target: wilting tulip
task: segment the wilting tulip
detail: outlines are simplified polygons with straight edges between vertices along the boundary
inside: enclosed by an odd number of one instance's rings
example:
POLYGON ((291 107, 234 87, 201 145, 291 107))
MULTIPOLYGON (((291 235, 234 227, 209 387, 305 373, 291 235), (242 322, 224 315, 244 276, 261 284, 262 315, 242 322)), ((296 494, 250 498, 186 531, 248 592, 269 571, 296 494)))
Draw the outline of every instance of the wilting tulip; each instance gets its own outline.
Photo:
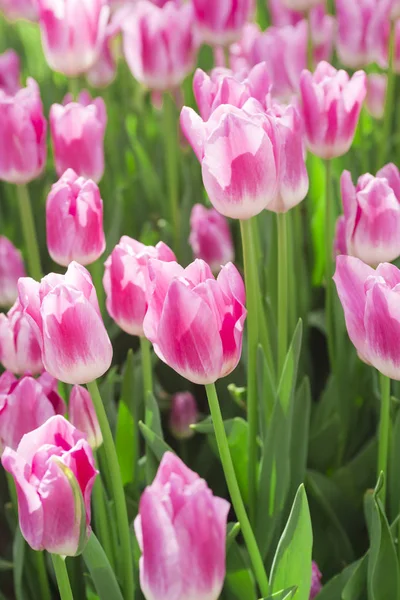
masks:
POLYGON ((368 112, 376 119, 382 119, 384 115, 387 84, 387 75, 374 73, 369 75, 368 74, 367 89, 367 93, 365 101, 365 106, 368 112))
POLYGON ((38 428, 23 436, 16 451, 8 447, 4 451, 2 458, 3 467, 14 477, 18 498, 19 523, 22 534, 30 546, 35 550, 45 550, 51 553, 67 556, 74 556, 82 551, 90 532, 90 500, 92 488, 97 474, 91 449, 84 436, 61 416, 53 416, 38 428))
POLYGON ((19 297, 25 313, 34 327, 42 349, 42 358, 45 370, 61 381, 72 384, 81 384, 91 382, 105 373, 111 364, 112 356, 112 347, 101 317, 95 289, 88 271, 76 262, 71 262, 64 276, 52 273, 43 278, 40 283, 26 277, 19 280, 19 297))
POLYGON ((191 230, 189 240, 195 258, 199 258, 207 262, 213 272, 218 272, 221 266, 234 260, 234 247, 231 233, 226 218, 214 209, 207 209, 201 204, 194 205, 191 213, 190 222, 191 230))
POLYGON ((314 600, 314 599, 321 590, 322 588, 321 580, 322 576, 317 564, 315 561, 312 561, 312 575, 311 588, 310 593, 309 600, 314 600))
POLYGON ((66 267, 73 259, 83 265, 90 264, 99 258, 105 249, 105 239, 103 227, 103 205, 98 186, 92 181, 78 176, 72 169, 68 169, 57 183, 53 185, 47 199, 46 208, 46 221, 47 245, 50 255, 55 262, 66 267))
POLYGON ((14 50, 10 49, 1 54, 0 55, 0 89, 4 91, 8 95, 15 95, 21 87, 20 82, 20 60, 18 55, 14 50))
POLYGON ((57 175, 61 176, 68 168, 72 168, 78 175, 99 182, 104 172, 104 137, 107 120, 106 107, 103 98, 97 98, 92 100, 88 92, 82 92, 79 96, 79 102, 70 101, 70 95, 64 99, 64 105, 53 104, 50 110, 50 127, 57 175))
POLYGON ((0 10, 4 15, 7 20, 14 21, 20 19, 31 21, 37 21, 38 15, 37 0, 0 0, 0 10))
POLYGON ((46 156, 46 138, 47 124, 43 114, 43 108, 37 83, 33 79, 28 78, 27 87, 19 90, 14 96, 8 95, 0 88, 0 139, 7 140, 6 144, 0 144, 0 179, 15 184, 26 184, 40 175, 44 167, 46 156))
POLYGON ((223 46, 228 45, 240 39, 243 27, 252 15, 254 8, 254 0, 220 0, 217 2, 211 2, 208 0, 192 0, 194 11, 196 25, 204 42, 212 45, 223 46))
POLYGON ((17 299, 12 307, 7 314, 0 313, 0 361, 7 370, 15 374, 22 375, 27 373, 32 374, 41 373, 43 370, 40 343, 37 337, 35 325, 24 313, 21 303, 17 299))
POLYGON ((45 423, 48 419, 56 414, 65 414, 65 405, 60 396, 53 389, 49 394, 47 387, 41 384, 41 378, 35 379, 29 375, 18 380, 9 372, 5 372, 0 378, 0 453, 7 446, 15 451, 23 436, 45 423))
POLYGON ((352 143, 361 109, 366 93, 366 74, 362 71, 358 71, 350 78, 346 71, 338 70, 326 62, 320 62, 314 74, 306 70, 301 74, 300 87, 305 130, 308 147, 313 153, 322 158, 328 159, 343 155, 348 151, 352 143))
POLYGON ((69 418, 71 423, 79 430, 85 433, 87 441, 93 449, 96 449, 102 445, 103 440, 102 435, 92 400, 90 395, 86 388, 75 384, 71 391, 69 402, 69 418))
POLYGON ((180 392, 173 395, 172 399, 169 423, 172 434, 178 439, 189 439, 194 433, 190 426, 190 425, 195 424, 198 418, 198 411, 196 401, 193 395, 189 392, 180 392))
POLYGON ((134 77, 141 83, 153 90, 163 91, 173 89, 180 84, 192 70, 195 64, 198 43, 193 26, 193 9, 190 3, 180 4, 172 0, 161 7, 144 0, 140 0, 134 7, 127 17, 123 27, 123 40, 125 56, 129 67, 134 77))
POLYGON ((10 240, 4 236, 0 236, 0 306, 5 307, 11 306, 15 301, 18 295, 17 284, 19 277, 23 277, 26 275, 23 261, 20 253, 10 240))
POLYGON ((152 484, 143 491, 139 507, 139 514, 134 523, 136 536, 143 555, 139 563, 141 588, 146 600, 168 599, 181 600, 195 599, 208 600, 217 600, 221 592, 225 575, 225 552, 226 522, 230 504, 224 499, 214 496, 204 480, 191 470, 174 454, 167 452, 163 456, 156 476, 152 484))
POLYGON ((44 52, 47 62, 52 69, 71 77, 77 76, 85 72, 93 66, 99 55, 104 38, 110 9, 106 0, 37 0, 39 12, 39 22, 44 52))

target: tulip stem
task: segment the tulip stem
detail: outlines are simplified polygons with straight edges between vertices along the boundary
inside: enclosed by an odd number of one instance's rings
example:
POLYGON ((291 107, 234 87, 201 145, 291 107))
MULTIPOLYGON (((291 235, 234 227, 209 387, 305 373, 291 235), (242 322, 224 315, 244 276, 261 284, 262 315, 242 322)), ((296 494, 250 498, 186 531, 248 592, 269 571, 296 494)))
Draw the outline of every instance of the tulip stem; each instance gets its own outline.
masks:
POLYGON ((253 230, 251 220, 240 220, 246 288, 246 304, 248 312, 247 319, 247 345, 248 351, 247 374, 247 409, 249 430, 248 443, 248 484, 249 490, 248 501, 250 520, 254 524, 257 500, 257 438, 258 430, 257 377, 257 365, 258 329, 259 293, 257 268, 253 240, 253 230))
POLYGON ((40 600, 51 600, 51 595, 47 573, 46 568, 43 551, 33 551, 32 554, 35 565, 35 577, 37 578, 38 586, 40 589, 40 600))
POLYGON ((104 450, 110 476, 112 490, 115 506, 120 546, 120 558, 123 568, 123 582, 124 596, 125 600, 132 600, 134 596, 133 563, 129 524, 128 516, 123 485, 115 445, 105 409, 95 380, 86 384, 93 402, 103 438, 104 450))
MULTIPOLYGON (((153 412, 150 403, 153 392, 152 367, 151 360, 151 352, 150 343, 148 339, 143 336, 140 338, 140 342, 142 365, 143 391, 143 396, 145 411, 145 423, 151 430, 152 428, 153 412)), ((154 478, 157 468, 154 456, 148 444, 146 442, 146 475, 147 483, 150 484, 154 478)))
POLYGON ((51 556, 56 577, 61 600, 73 600, 73 596, 71 588, 68 574, 64 558, 60 555, 52 554, 51 556))
POLYGON ((23 233, 25 244, 26 255, 29 267, 29 273, 32 278, 39 281, 42 277, 42 273, 39 249, 37 239, 34 221, 28 188, 26 185, 17 185, 17 190, 18 204, 23 233))
POLYGON ((307 69, 312 73, 314 70, 313 43, 312 37, 311 16, 311 9, 307 13, 307 69))
POLYGON ((262 596, 267 597, 269 593, 269 583, 263 562, 241 495, 234 468, 230 452, 218 399, 216 389, 214 384, 206 384, 206 389, 212 420, 222 466, 230 495, 235 512, 240 524, 242 533, 246 544, 256 580, 262 596))
MULTIPOLYGON (((114 559, 113 550, 110 533, 106 502, 107 502, 103 483, 100 472, 93 486, 93 497, 94 519, 97 533, 106 554, 111 564, 114 566, 114 559)), ((96 459, 96 467, 99 471, 98 463, 96 459)))
POLYGON ((282 373, 287 351, 288 325, 288 251, 287 228, 287 221, 286 214, 282 213, 277 213, 278 245, 278 381, 282 373))
POLYGON ((163 98, 164 133, 165 150, 165 159, 170 210, 170 222, 173 234, 173 246, 175 253, 179 254, 179 209, 178 205, 179 201, 179 174, 178 151, 178 123, 176 107, 174 100, 170 93, 166 91, 163 98))
POLYGON ((326 292, 325 313, 328 353, 331 366, 333 367, 335 354, 334 345, 333 305, 332 286, 332 265, 333 243, 333 208, 332 185, 332 160, 325 160, 326 180, 325 209, 325 280, 326 292))
POLYGON ((381 400, 378 445, 378 460, 377 473, 378 479, 381 472, 384 472, 384 481, 381 493, 381 498, 383 506, 385 505, 387 485, 387 476, 388 472, 387 468, 388 458, 388 453, 390 433, 390 393, 391 379, 380 373, 381 400))
POLYGON ((395 19, 391 20, 390 30, 388 56, 387 86, 386 91, 384 117, 382 129, 382 135, 377 155, 377 170, 383 166, 386 160, 390 147, 392 120, 393 122, 393 109, 395 90, 395 75, 393 66, 394 62, 395 48, 395 19))

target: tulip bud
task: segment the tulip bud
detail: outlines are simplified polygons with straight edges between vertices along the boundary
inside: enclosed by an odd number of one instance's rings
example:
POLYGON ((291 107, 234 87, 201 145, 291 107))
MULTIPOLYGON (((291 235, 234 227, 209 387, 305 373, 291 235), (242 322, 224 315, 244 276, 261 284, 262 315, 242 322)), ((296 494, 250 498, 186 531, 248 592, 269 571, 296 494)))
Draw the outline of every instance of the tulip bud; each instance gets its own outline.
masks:
POLYGON ((14 303, 18 295, 17 284, 19 277, 24 277, 26 273, 25 272, 24 264, 20 253, 8 238, 0 235, 0 306, 9 307, 14 303))
POLYGON ((21 19, 32 21, 36 21, 38 17, 37 0, 0 0, 0 12, 2 12, 7 20, 11 21, 15 21, 21 19))
POLYGON ((200 204, 194 205, 191 213, 190 222, 191 230, 189 240, 195 258, 199 258, 207 262, 213 272, 218 272, 221 266, 234 260, 234 249, 232 237, 226 218, 214 209, 207 209, 200 204))
POLYGON ((146 600, 164 599, 185 600, 197 598, 204 600, 217 600, 221 592, 225 575, 225 554, 226 522, 230 504, 226 500, 214 496, 205 481, 187 467, 180 459, 170 452, 166 452, 162 459, 156 476, 152 484, 145 489, 140 500, 139 513, 134 522, 136 536, 143 555, 139 563, 141 588, 146 600))
POLYGON ((342 70, 337 71, 334 67, 325 62, 321 62, 313 74, 306 70, 301 74, 300 89, 305 130, 308 147, 314 154, 324 159, 328 159, 343 155, 348 151, 352 143, 361 109, 366 93, 366 74, 362 71, 357 71, 350 79, 348 74, 342 70))
POLYGON ((190 425, 195 424, 198 418, 198 413, 196 401, 193 395, 189 392, 181 392, 173 395, 172 400, 170 418, 170 429, 173 435, 178 439, 188 439, 195 433, 190 427, 190 425))
POLYGON ((18 55, 15 51, 10 49, 1 54, 0 55, 0 89, 4 91, 6 94, 11 96, 17 93, 20 88, 20 60, 18 55))
POLYGON ((317 564, 315 561, 312 561, 312 573, 311 588, 310 593, 309 600, 314 600, 314 599, 321 590, 322 588, 321 580, 322 576, 317 564))
POLYGON ((0 361, 7 370, 15 374, 22 375, 27 373, 32 374, 42 373, 43 367, 40 344, 35 325, 30 318, 25 315, 22 307, 18 299, 17 299, 12 308, 8 311, 7 315, 0 313, 0 361))
POLYGON ((106 0, 37 0, 39 12, 39 22, 44 53, 50 68, 71 77, 77 76, 87 71, 95 62, 99 54, 104 38, 110 9, 106 0))
POLYGON ((68 95, 64 100, 64 105, 53 104, 50 110, 50 125, 56 170, 59 177, 69 168, 73 169, 78 175, 99 182, 104 172, 104 138, 107 119, 106 107, 102 97, 92 100, 88 92, 83 91, 79 96, 79 102, 72 102, 68 95))
POLYGON ((81 433, 61 416, 53 416, 38 428, 23 436, 16 450, 7 447, 2 456, 3 467, 13 476, 17 488, 19 521, 21 531, 28 544, 35 550, 45 550, 50 553, 71 556, 81 553, 90 534, 90 500, 92 488, 97 474, 91 448, 81 433))
POLYGON ((210 3, 209 0, 193 0, 193 5, 196 25, 204 42, 211 45, 222 46, 227 46, 241 38, 242 28, 251 17, 254 10, 254 4, 253 0, 219 0, 217 4, 210 3))
POLYGON ((45 162, 47 149, 46 142, 47 123, 43 115, 43 109, 38 85, 33 79, 28 78, 27 87, 19 90, 14 96, 10 96, 0 89, 0 139, 7 139, 7 144, 0 145, 0 179, 15 184, 25 184, 38 177, 42 172, 45 162))
POLYGON ((46 221, 47 245, 51 258, 57 263, 65 267, 73 260, 83 265, 90 264, 99 258, 105 249, 105 239, 103 227, 103 204, 98 186, 92 181, 78 176, 72 169, 68 169, 57 183, 53 185, 46 204, 46 221))
POLYGON ((85 433, 87 437, 87 441, 94 450, 98 448, 102 445, 103 441, 102 435, 91 397, 87 389, 76 384, 71 391, 69 402, 69 418, 71 423, 79 430, 85 433))
POLYGON ((384 74, 379 74, 376 73, 368 75, 367 88, 367 93, 365 102, 365 106, 368 112, 376 119, 382 119, 384 115, 385 107, 387 84, 387 76, 384 74))

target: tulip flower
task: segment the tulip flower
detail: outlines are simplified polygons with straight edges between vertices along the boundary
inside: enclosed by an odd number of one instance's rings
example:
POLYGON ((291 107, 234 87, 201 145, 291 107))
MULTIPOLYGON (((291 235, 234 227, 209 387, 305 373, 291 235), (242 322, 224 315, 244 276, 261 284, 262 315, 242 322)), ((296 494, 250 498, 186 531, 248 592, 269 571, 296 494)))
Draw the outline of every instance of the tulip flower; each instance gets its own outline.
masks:
POLYGON ((86 72, 95 62, 99 55, 105 35, 110 9, 106 0, 37 0, 39 12, 39 22, 44 53, 47 61, 51 69, 58 71, 70 77, 74 77, 86 72))
POLYGON ((59 177, 69 168, 72 168, 78 175, 99 182, 104 172, 104 138, 107 119, 105 102, 101 97, 92 100, 88 92, 83 91, 79 96, 79 102, 72 102, 70 96, 65 96, 64 105, 53 104, 50 110, 50 125, 56 170, 59 177))
POLYGON ((175 438, 180 439, 188 439, 195 433, 190 427, 190 425, 195 424, 198 418, 198 413, 196 401, 193 395, 189 392, 180 392, 173 395, 169 422, 171 431, 175 438))
POLYGON ((161 7, 144 0, 140 0, 134 7, 127 17, 123 26, 123 37, 124 53, 129 67, 134 77, 141 83, 153 90, 164 91, 173 89, 179 85, 192 70, 195 64, 198 42, 193 27, 193 9, 190 3, 180 4, 171 0, 161 7))
POLYGON ((0 453, 7 446, 15 451, 23 436, 32 431, 44 423, 55 414, 65 414, 65 404, 57 393, 52 390, 49 394, 46 386, 42 386, 40 378, 36 379, 30 376, 26 376, 18 380, 11 373, 6 371, 0 378, 0 453))
POLYGON ((122 52, 121 43, 118 37, 122 30, 122 18, 126 11, 120 10, 113 17, 107 26, 104 39, 97 59, 93 66, 87 71, 86 76, 88 83, 93 87, 106 87, 112 83, 116 76, 117 70, 117 60, 122 52))
POLYGON ((0 0, 0 12, 2 12, 7 20, 11 21, 15 21, 21 19, 29 21, 37 21, 38 15, 37 0, 0 0))
POLYGON ((170 248, 162 242, 158 243, 156 247, 147 246, 127 236, 122 236, 119 243, 115 248, 105 263, 105 271, 103 282, 107 297, 106 305, 109 313, 122 330, 132 335, 143 336, 143 320, 147 311, 150 286, 148 267, 149 258, 155 258, 166 262, 175 261, 176 257, 170 248))
POLYGON ((368 75, 367 88, 367 93, 365 101, 365 107, 370 114, 376 119, 382 119, 384 115, 387 85, 387 76, 384 74, 373 73, 373 74, 368 75))
POLYGON ((303 14, 298 11, 289 9, 284 3, 283 0, 268 0, 268 6, 271 17, 272 25, 276 27, 283 27, 287 25, 295 25, 303 19, 303 14))
POLYGON ((366 74, 362 71, 358 71, 350 78, 348 74, 342 70, 337 71, 334 67, 325 62, 320 62, 314 74, 306 70, 301 74, 300 88, 305 130, 308 147, 313 153, 322 158, 328 159, 343 155, 348 151, 352 143, 362 105, 366 95, 366 74))
POLYGON ((37 83, 33 79, 28 78, 27 87, 19 90, 14 96, 8 95, 0 88, 0 139, 7 139, 7 144, 0 145, 0 179, 15 184, 25 184, 38 177, 41 173, 45 164, 47 150, 46 145, 46 138, 47 124, 43 114, 43 108, 37 83))
POLYGON ((375 266, 382 262, 391 262, 400 256, 400 196, 396 195, 400 187, 400 174, 395 165, 388 165, 377 173, 377 177, 367 174, 360 177, 356 186, 352 183, 350 171, 344 171, 341 178, 341 192, 344 211, 339 228, 339 236, 344 234, 345 246, 345 253, 359 258, 365 263, 375 266), (390 176, 391 169, 393 171, 394 189, 391 187, 390 176), (389 180, 384 176, 389 170, 389 180))
POLYGON ((35 324, 25 314, 18 298, 12 308, 8 311, 7 315, 0 313, 0 361, 7 370, 15 374, 22 375, 27 373, 34 374, 41 373, 43 370, 40 343, 37 337, 35 324))
POLYGON ((314 599, 321 590, 322 588, 321 580, 322 576, 317 564, 315 561, 312 561, 312 575, 311 588, 310 593, 309 600, 314 600, 314 599))
POLYGON ((0 90, 3 90, 6 94, 11 96, 17 93, 21 87, 20 82, 20 60, 18 55, 14 50, 10 49, 0 55, 0 90))
POLYGON ((46 221, 47 245, 50 255, 54 261, 62 266, 66 266, 74 260, 83 265, 90 264, 99 258, 105 249, 105 239, 103 227, 103 204, 98 186, 92 181, 78 176, 72 169, 68 169, 57 183, 53 185, 47 199, 46 208, 46 221))
POLYGON ((25 276, 25 267, 20 253, 8 238, 0 235, 0 306, 9 307, 14 303, 18 295, 17 286, 18 279, 25 276))
POLYGON ((92 488, 97 474, 91 449, 84 436, 61 416, 52 417, 38 428, 23 436, 16 450, 7 447, 2 454, 2 465, 13 477, 17 488, 19 521, 21 531, 28 544, 35 550, 46 550, 51 553, 67 556, 74 556, 81 553, 90 533, 90 500, 92 488))
POLYGON ((251 17, 254 10, 254 0, 220 0, 217 2, 211 2, 208 0, 192 0, 194 11, 196 25, 200 33, 203 42, 213 45, 220 46, 227 46, 240 39, 243 27, 251 17))
POLYGON ((96 414, 91 397, 87 389, 76 384, 71 391, 69 402, 69 418, 71 423, 79 430, 86 434, 86 438, 92 449, 97 449, 102 445, 103 441, 102 435, 96 414))
POLYGON ((195 258, 199 258, 207 262, 213 272, 218 272, 221 266, 234 260, 234 249, 232 237, 226 218, 220 214, 213 208, 207 210, 202 204, 197 204, 193 206, 190 219, 190 224, 191 230, 189 240, 195 258))
POLYGON ((81 384, 91 382, 105 373, 111 364, 112 356, 112 347, 101 317, 95 289, 88 271, 76 262, 71 262, 65 275, 51 274, 43 278, 40 284, 29 278, 22 278, 19 282, 19 296, 21 304, 33 327, 40 342, 44 367, 53 376, 63 382, 73 384, 81 384))
POLYGON ((142 554, 139 564, 141 588, 146 600, 168 599, 181 600, 195 599, 208 600, 217 600, 221 592, 225 575, 225 552, 226 522, 230 504, 226 500, 214 496, 204 480, 191 470, 174 454, 167 452, 163 456, 153 483, 145 489, 140 500, 139 514, 134 523, 136 535, 142 554))

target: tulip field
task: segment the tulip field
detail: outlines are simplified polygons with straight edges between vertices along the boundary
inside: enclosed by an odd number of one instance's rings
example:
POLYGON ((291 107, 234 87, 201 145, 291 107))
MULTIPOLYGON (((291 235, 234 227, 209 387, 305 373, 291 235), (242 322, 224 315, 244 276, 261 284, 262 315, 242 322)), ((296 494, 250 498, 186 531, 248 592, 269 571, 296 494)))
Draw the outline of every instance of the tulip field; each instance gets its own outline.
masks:
POLYGON ((0 600, 400 600, 400 101, 400 0, 0 0, 0 600))

